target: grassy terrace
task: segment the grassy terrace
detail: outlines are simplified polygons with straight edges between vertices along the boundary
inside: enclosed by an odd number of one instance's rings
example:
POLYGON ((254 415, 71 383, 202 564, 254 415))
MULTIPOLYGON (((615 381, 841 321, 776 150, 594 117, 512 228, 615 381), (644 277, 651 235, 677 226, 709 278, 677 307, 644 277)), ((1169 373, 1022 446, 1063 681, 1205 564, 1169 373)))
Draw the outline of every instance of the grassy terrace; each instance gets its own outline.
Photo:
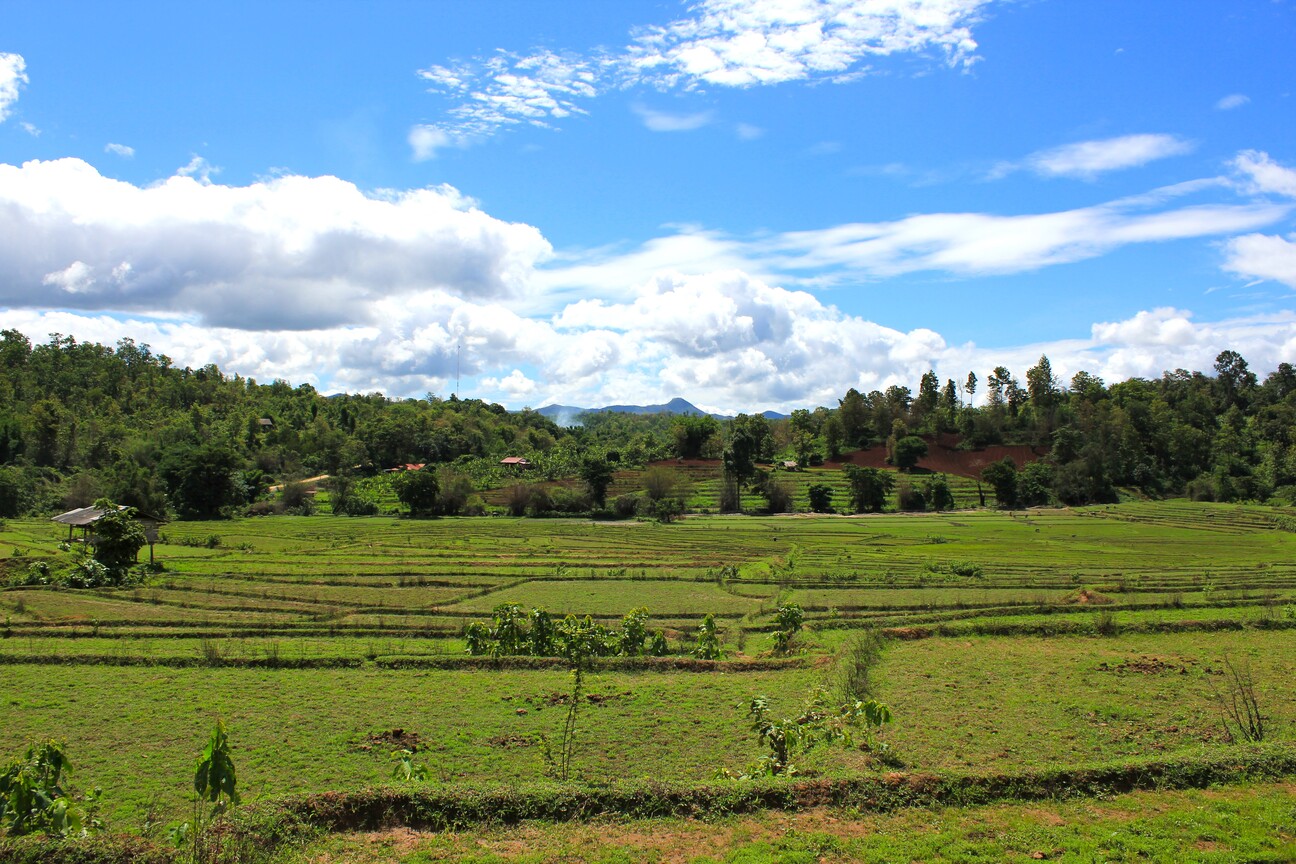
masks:
MULTIPOLYGON (((626 779, 711 784, 720 769, 741 770, 762 752, 741 710, 753 695, 767 694, 778 716, 794 716, 813 687, 837 680, 842 648, 866 625, 893 635, 871 675, 876 696, 891 706, 897 720, 884 734, 896 758, 886 766, 859 749, 823 748, 801 766, 815 777, 996 776, 1161 758, 1191 761, 1241 752, 1224 738, 1218 700, 1227 660, 1250 670, 1273 743, 1290 742, 1296 729, 1296 615, 1296 534, 1284 529, 1293 515, 1267 508, 1172 501, 1075 510, 852 517, 692 517, 671 525, 493 518, 416 521, 381 518, 288 517, 169 525, 156 552, 165 569, 144 586, 95 592, 16 587, 0 591, 0 753, 13 754, 31 737, 66 737, 80 786, 102 785, 112 826, 137 831, 150 809, 165 821, 185 814, 193 756, 216 715, 228 722, 247 799, 324 790, 352 791, 391 782, 387 733, 397 728, 416 734, 434 788, 524 786, 543 781, 541 742, 558 734, 569 676, 561 669, 427 667, 465 656, 462 628, 504 602, 615 621, 630 608, 646 606, 677 652, 687 652, 702 615, 716 613, 733 667, 724 672, 603 668, 590 676, 574 762, 578 780, 596 786, 626 779), (781 668, 742 668, 742 663, 771 655, 771 613, 779 602, 798 602, 807 613, 795 661, 781 668)), ((40 521, 9 521, 0 532, 0 558, 10 569, 57 555, 58 529, 40 521)), ((748 839, 716 840, 700 860, 792 861, 803 847, 770 845, 767 817, 744 817, 748 839)), ((615 842, 596 847, 576 829, 546 830, 539 861, 607 853, 607 860, 658 860, 619 856, 615 842)), ((365 841, 339 838, 312 848, 310 860, 387 860, 365 841)), ((941 830, 976 849, 967 826, 1027 819, 1010 808, 969 811, 941 830)), ((996 835, 993 850, 1075 842, 1106 849, 1100 835, 1057 827, 1050 841, 996 835)), ((825 829, 825 860, 845 860, 881 841, 825 829)), ((1260 820, 1273 818, 1273 790, 1247 795, 1245 782, 1229 793, 1260 820)), ((1263 830, 1228 847, 1259 852, 1290 847, 1289 841, 1263 830)), ((463 847, 430 839, 410 861, 452 859, 463 847)), ((1170 860, 1198 835, 1169 831, 1163 844, 1146 847, 1170 860)), ((881 831, 910 817, 838 815, 881 831)), ((921 843, 888 851, 932 860, 921 843)), ((1230 822, 1213 813, 1205 821, 1218 833, 1230 822)))

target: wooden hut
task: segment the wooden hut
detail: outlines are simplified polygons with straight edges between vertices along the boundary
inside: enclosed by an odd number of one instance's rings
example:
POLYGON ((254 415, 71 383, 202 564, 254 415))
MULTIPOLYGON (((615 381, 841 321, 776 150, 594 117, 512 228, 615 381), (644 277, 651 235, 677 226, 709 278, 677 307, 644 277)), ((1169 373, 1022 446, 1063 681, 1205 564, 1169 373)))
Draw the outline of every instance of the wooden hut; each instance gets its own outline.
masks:
MULTIPOLYGON (((82 507, 53 517, 52 521, 69 526, 68 543, 80 542, 86 544, 93 544, 92 525, 108 511, 101 508, 91 507, 82 507), (77 528, 81 529, 81 537, 75 537, 77 528)), ((143 526, 150 551, 150 564, 154 563, 154 545, 158 539, 159 528, 166 520, 137 510, 133 518, 143 526)), ((118 505, 119 510, 128 509, 123 505, 118 505)))

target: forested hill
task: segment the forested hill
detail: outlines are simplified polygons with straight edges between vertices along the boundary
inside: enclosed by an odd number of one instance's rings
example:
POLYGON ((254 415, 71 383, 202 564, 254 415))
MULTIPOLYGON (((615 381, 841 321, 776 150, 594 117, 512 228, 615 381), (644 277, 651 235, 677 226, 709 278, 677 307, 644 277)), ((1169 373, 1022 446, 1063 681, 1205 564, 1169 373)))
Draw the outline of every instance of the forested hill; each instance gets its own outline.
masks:
POLYGON ((1178 370, 1153 380, 1134 379, 1109 385, 1085 373, 1058 382, 1045 358, 1025 373, 1025 387, 1003 366, 981 381, 973 373, 960 383, 924 374, 915 392, 900 386, 864 394, 850 389, 834 409, 798 410, 786 421, 743 415, 725 423, 706 416, 584 414, 578 427, 563 428, 533 410, 513 411, 474 399, 390 399, 380 394, 322 396, 308 384, 258 383, 210 366, 189 370, 128 340, 109 347, 57 336, 35 347, 20 332, 0 332, 0 516, 52 512, 104 496, 150 511, 209 517, 245 506, 282 479, 417 464, 455 464, 479 488, 502 482, 498 461, 506 455, 529 458, 534 479, 576 477, 592 457, 626 468, 664 457, 764 460, 793 457, 804 464, 880 444, 900 467, 937 434, 972 448, 995 443, 1029 444, 1050 456, 1002 482, 1001 499, 1023 503, 1110 501, 1117 486, 1221 500, 1291 498, 1296 494, 1296 372, 1287 362, 1261 381, 1235 352, 1222 352, 1211 375, 1178 370))

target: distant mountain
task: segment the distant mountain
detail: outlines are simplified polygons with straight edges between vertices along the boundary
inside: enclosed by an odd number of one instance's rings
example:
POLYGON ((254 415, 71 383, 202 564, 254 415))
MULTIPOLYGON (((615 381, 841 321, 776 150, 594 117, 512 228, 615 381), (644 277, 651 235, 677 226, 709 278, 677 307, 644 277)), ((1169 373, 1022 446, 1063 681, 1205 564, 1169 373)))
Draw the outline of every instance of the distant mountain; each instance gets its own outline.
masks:
MULTIPOLYGON (((584 412, 608 412, 638 414, 668 413, 683 415, 702 415, 707 414, 683 398, 675 397, 665 404, 647 405, 612 405, 594 408, 560 405, 550 405, 540 408, 537 413, 549 418, 572 417, 584 412)), ((727 419, 722 415, 710 415, 720 419, 727 419)))
MULTIPOLYGON (((537 414, 556 420, 565 421, 564 425, 574 421, 576 416, 585 412, 606 412, 640 414, 666 413, 690 416, 706 415, 708 414, 683 398, 677 397, 664 404, 646 405, 612 405, 594 408, 560 405, 550 405, 539 408, 537 414)), ((786 419, 789 415, 771 411, 766 411, 761 414, 768 419, 786 419)), ((730 415, 712 414, 708 415, 720 420, 731 419, 730 415)))

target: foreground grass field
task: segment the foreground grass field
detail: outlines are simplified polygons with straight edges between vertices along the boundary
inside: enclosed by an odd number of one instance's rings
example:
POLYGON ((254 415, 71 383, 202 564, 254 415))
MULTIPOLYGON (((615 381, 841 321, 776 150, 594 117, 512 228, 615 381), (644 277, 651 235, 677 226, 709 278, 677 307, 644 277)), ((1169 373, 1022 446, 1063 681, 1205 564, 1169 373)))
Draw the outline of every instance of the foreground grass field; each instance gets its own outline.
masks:
MULTIPOLYGON (((1071 510, 852 517, 693 517, 671 525, 493 518, 426 521, 297 517, 170 525, 157 552, 164 569, 145 585, 120 590, 72 591, 33 586, 0 590, 0 754, 15 754, 28 739, 66 738, 79 787, 101 786, 110 827, 137 832, 187 815, 193 758, 217 716, 229 726, 245 799, 254 803, 293 793, 358 790, 391 784, 391 750, 408 745, 429 772, 428 788, 524 786, 545 780, 544 748, 559 738, 572 678, 562 667, 466 664, 463 628, 503 603, 596 617, 612 626, 630 609, 646 606, 675 654, 688 654, 704 614, 720 620, 728 663, 628 668, 612 662, 587 677, 572 768, 579 788, 597 790, 625 781, 707 784, 751 766, 763 751, 743 712, 754 695, 768 695, 775 717, 794 717, 817 686, 836 693, 854 640, 864 628, 879 628, 886 648, 868 670, 871 695, 892 707, 886 757, 858 748, 822 748, 797 763, 810 777, 993 777, 1152 759, 1209 760, 1236 752, 1221 720, 1230 664, 1247 675, 1265 719, 1266 742, 1290 742, 1296 729, 1296 524, 1290 511, 1178 501, 1071 510), (798 602, 807 618, 791 658, 772 663, 774 608, 798 602)), ((913 814, 795 816, 874 827, 830 832, 822 849, 760 817, 698 849, 697 860, 752 861, 847 860, 853 855, 942 860, 997 860, 1031 846, 1132 859, 1141 852, 1167 861, 1200 840, 1205 860, 1263 860, 1290 848, 1292 831, 1258 829, 1250 839, 1195 840, 1169 816, 1147 829, 1148 845, 1103 845, 1109 835, 1074 826, 1037 836, 981 827, 993 810, 968 811, 930 837, 938 845, 876 845, 913 814)), ((372 860, 514 860, 504 835, 487 834, 471 849, 444 835, 385 852, 358 840, 332 840, 319 856, 390 855, 372 860)), ((664 848, 632 854, 634 840, 589 847, 577 828, 538 828, 533 860, 685 860, 664 848)), ((0 532, 5 573, 58 555, 59 530, 41 521, 9 521, 0 532)), ((1244 784, 1227 793, 1265 826, 1278 821, 1279 785, 1250 794, 1244 784)), ((1165 812, 1195 804, 1214 831, 1229 831, 1229 805, 1184 792, 1165 812)), ((993 819, 1027 820, 1010 806, 993 819)), ((684 823, 664 831, 706 831, 684 823)))
POLYGON ((630 864, 824 864, 859 861, 922 861, 930 864, 1045 860, 1071 862, 1279 862, 1296 860, 1296 786, 1282 783, 1177 792, 1137 792, 1100 801, 1088 800, 913 810, 887 814, 821 809, 798 813, 773 813, 703 822, 688 820, 606 820, 580 825, 536 824, 480 831, 437 833, 404 829, 333 837, 281 856, 280 864, 422 864, 449 860, 469 864, 544 864, 573 861, 630 864))

